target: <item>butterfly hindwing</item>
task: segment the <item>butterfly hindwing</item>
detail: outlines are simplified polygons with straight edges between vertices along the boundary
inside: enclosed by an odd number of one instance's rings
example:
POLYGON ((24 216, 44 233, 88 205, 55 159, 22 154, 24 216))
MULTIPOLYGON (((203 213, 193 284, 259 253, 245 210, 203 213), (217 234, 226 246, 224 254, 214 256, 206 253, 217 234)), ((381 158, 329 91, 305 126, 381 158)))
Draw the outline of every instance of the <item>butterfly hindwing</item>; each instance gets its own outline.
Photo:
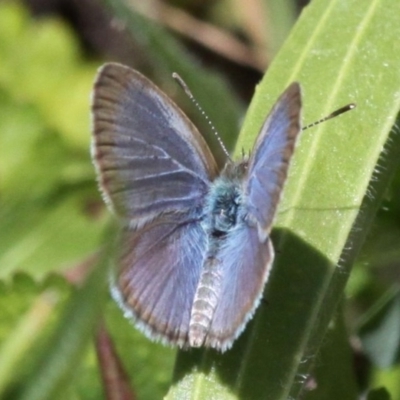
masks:
POLYGON ((140 229, 134 231, 127 229, 122 233, 119 266, 113 279, 112 291, 113 296, 125 311, 125 315, 137 322, 137 326, 151 338, 178 345, 182 347, 187 345, 187 338, 190 316, 190 312, 202 265, 206 247, 206 235, 200 224, 196 220, 183 222, 177 221, 173 222, 160 218, 140 229))
POLYGON ((265 283, 268 277, 273 256, 273 250, 270 240, 260 244, 256 228, 243 225, 232 231, 218 254, 219 266, 223 279, 221 284, 220 295, 205 342, 205 346, 215 348, 224 351, 231 346, 233 342, 243 330, 246 324, 253 315, 259 303, 265 283))

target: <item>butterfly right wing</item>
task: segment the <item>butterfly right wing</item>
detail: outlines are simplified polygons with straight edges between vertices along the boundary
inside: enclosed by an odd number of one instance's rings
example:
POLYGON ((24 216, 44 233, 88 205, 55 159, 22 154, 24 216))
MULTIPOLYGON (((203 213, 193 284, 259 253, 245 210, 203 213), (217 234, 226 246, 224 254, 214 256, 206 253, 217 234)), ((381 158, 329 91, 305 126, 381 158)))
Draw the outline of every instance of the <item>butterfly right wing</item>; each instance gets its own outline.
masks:
POLYGON ((160 218, 134 231, 127 229, 122 233, 120 254, 118 263, 120 267, 115 273, 112 284, 112 295, 117 302, 124 311, 125 316, 134 321, 137 327, 151 339, 184 347, 188 347, 188 333, 191 308, 206 250, 207 242, 207 237, 196 216, 184 222, 172 222, 173 216, 165 218, 160 218))
POLYGON ((230 348, 235 338, 239 335, 253 315, 259 303, 272 266, 274 254, 272 244, 269 237, 271 226, 288 172, 290 161, 294 151, 295 144, 300 132, 301 92, 299 84, 293 83, 285 91, 277 101, 266 120, 256 141, 253 152, 250 157, 247 178, 244 183, 245 192, 243 208, 243 214, 238 216, 239 222, 227 235, 217 254, 218 266, 213 271, 220 276, 219 298, 213 314, 209 329, 203 340, 205 345, 224 351, 230 348))
POLYGON ((184 214, 190 210, 200 206, 210 183, 217 173, 217 167, 214 159, 202 136, 184 114, 167 96, 145 77, 132 69, 118 64, 111 63, 101 67, 95 83, 92 103, 93 125, 93 143, 92 152, 100 184, 105 200, 118 215, 131 221, 131 226, 141 226, 155 218, 161 213, 176 212, 184 214))
POLYGON ((269 234, 271 227, 288 173, 290 163, 301 128, 300 123, 301 101, 301 89, 298 83, 294 81, 285 91, 277 101, 263 125, 256 141, 249 161, 247 182, 245 186, 247 208, 249 213, 258 224, 260 239, 265 239, 269 234))

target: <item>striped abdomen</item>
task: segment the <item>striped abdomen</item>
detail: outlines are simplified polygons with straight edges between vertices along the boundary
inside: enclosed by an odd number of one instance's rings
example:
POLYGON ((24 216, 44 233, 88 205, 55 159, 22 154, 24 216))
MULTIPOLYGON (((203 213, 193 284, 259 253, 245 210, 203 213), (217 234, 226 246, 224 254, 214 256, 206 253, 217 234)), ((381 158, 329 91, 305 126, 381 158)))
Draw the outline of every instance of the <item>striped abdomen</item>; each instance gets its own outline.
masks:
POLYGON ((221 286, 221 280, 222 278, 218 260, 217 258, 211 257, 206 260, 195 295, 191 313, 189 332, 189 342, 191 347, 199 347, 203 345, 210 327, 213 315, 219 299, 221 286))

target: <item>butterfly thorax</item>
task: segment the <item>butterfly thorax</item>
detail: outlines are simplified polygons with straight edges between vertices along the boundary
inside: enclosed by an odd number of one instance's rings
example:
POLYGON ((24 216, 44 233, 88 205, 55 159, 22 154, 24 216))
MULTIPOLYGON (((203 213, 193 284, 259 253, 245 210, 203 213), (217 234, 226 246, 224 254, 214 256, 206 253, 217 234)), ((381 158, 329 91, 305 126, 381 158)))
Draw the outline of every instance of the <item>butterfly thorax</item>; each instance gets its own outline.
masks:
POLYGON ((209 213, 208 219, 209 223, 208 228, 209 234, 213 237, 220 238, 226 235, 237 223, 237 215, 240 204, 240 191, 238 187, 230 182, 227 181, 222 178, 219 178, 213 191, 210 196, 209 202, 210 202, 208 209, 209 213))
POLYGON ((241 206, 243 202, 243 190, 242 188, 243 180, 247 170, 247 161, 237 163, 233 163, 229 162, 225 167, 221 174, 212 184, 206 200, 206 229, 211 239, 223 238, 239 221, 241 214, 241 206))

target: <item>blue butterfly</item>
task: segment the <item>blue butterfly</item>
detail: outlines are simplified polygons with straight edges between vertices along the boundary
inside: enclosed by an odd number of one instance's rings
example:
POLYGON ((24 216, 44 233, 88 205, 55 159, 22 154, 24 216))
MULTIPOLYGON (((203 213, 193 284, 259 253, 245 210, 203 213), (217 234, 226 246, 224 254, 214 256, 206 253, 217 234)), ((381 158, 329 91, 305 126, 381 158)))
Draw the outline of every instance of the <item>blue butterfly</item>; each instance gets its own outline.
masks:
POLYGON ((234 163, 228 160, 223 170, 219 171, 215 160, 203 137, 179 108, 149 80, 136 71, 118 64, 111 63, 101 67, 95 83, 93 101, 93 158, 104 199, 121 221, 122 227, 118 254, 112 280, 112 295, 124 311, 149 338, 184 348, 206 346, 222 351, 228 350, 252 317, 260 301, 273 261, 274 253, 270 237, 271 227, 286 179, 290 162, 300 130, 301 92, 298 82, 291 84, 278 99, 262 127, 250 156, 234 163))

